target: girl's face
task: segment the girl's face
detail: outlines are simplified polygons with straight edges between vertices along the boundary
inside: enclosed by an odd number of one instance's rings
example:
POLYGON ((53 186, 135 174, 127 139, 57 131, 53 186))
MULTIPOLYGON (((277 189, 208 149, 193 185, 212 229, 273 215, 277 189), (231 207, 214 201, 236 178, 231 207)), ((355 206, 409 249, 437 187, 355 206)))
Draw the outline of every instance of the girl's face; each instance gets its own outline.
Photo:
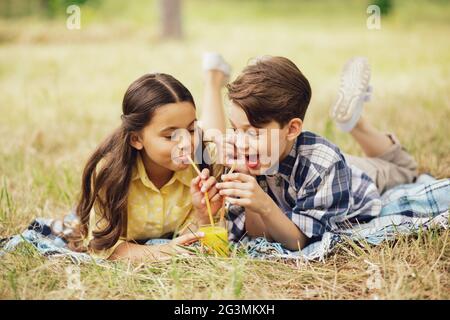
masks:
POLYGON ((135 148, 144 152, 150 165, 157 166, 173 171, 177 171, 185 169, 190 165, 187 156, 192 156, 194 148, 194 135, 196 120, 196 114, 194 106, 189 102, 179 102, 177 103, 171 103, 160 107, 155 111, 151 120, 138 134, 133 134, 131 138, 131 143, 135 148))

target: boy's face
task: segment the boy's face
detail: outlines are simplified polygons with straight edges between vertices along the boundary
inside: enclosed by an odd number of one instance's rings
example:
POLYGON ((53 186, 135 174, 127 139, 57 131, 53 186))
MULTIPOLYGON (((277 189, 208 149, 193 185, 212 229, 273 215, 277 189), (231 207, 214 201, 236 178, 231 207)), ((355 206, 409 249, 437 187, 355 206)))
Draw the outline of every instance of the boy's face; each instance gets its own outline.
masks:
MULTIPOLYGON (((236 171, 257 175, 263 174, 270 168, 275 165, 287 155, 290 151, 296 138, 301 132, 301 121, 299 118, 300 126, 296 132, 294 132, 290 123, 281 128, 278 122, 273 121, 260 128, 253 127, 249 122, 246 114, 242 108, 232 103, 229 109, 229 119, 234 132, 233 137, 233 141, 235 148, 235 158, 237 161, 236 171)), ((271 170, 271 174, 276 173, 271 170)))

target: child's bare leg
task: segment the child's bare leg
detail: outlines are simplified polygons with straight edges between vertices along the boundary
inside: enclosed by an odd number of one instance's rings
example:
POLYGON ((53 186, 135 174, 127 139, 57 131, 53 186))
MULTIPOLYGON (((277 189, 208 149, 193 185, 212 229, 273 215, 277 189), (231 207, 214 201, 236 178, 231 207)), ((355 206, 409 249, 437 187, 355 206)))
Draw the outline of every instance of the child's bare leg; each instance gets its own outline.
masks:
POLYGON ((344 66, 341 77, 341 82, 337 99, 332 108, 331 114, 339 128, 350 133, 361 146, 367 157, 376 157, 382 155, 392 146, 393 142, 386 134, 380 132, 361 116, 363 109, 364 103, 369 100, 371 92, 370 81, 370 66, 366 58, 362 57, 356 57, 349 60, 344 66))
MULTIPOLYGON (((206 141, 211 141, 215 144, 216 154, 216 162, 230 167, 234 163, 235 151, 234 145, 230 140, 234 137, 226 135, 227 119, 223 103, 223 88, 229 79, 231 69, 228 63, 217 53, 205 53, 203 57, 203 66, 205 85, 203 99, 202 113, 200 118, 203 131, 203 139, 206 141)), ((239 169, 236 166, 235 170, 239 169)))
POLYGON ((394 135, 381 133, 376 129, 366 120, 360 118, 356 125, 350 132, 350 133, 361 146, 366 155, 365 157, 354 156, 346 154, 345 157, 348 163, 353 165, 364 171, 375 183, 380 193, 381 193, 399 184, 410 183, 418 176, 417 163, 414 158, 399 142, 394 135))
POLYGON ((224 86, 223 84, 226 77, 222 71, 216 70, 210 70, 205 72, 205 83, 201 116, 202 128, 205 134, 204 139, 207 140, 214 140, 214 134, 213 129, 220 131, 223 134, 226 128, 225 113, 223 103, 222 90, 224 86))
POLYGON ((365 118, 361 116, 354 128, 349 132, 353 137, 359 144, 367 157, 377 157, 382 155, 390 149, 394 142, 386 134, 379 131, 368 122, 365 118))
POLYGON ((346 161, 364 171, 376 184, 380 193, 394 186, 404 183, 411 183, 417 176, 417 164, 413 157, 406 150, 393 135, 383 133, 379 131, 361 116, 364 104, 370 97, 371 92, 370 81, 370 67, 366 58, 356 57, 348 61, 344 67, 341 78, 341 83, 337 100, 333 106, 331 114, 340 129, 350 133, 360 145, 367 157, 360 157, 349 155, 345 155, 346 161))

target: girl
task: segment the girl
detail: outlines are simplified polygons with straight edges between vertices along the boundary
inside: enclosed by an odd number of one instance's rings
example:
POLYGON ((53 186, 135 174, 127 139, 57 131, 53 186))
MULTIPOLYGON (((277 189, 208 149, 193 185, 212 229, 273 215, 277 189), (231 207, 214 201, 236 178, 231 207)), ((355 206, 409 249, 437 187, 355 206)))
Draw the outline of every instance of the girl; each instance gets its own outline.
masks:
POLYGON ((138 260, 143 258, 164 259, 175 253, 184 253, 176 246, 190 244, 203 236, 199 233, 195 234, 196 226, 209 223, 203 192, 208 191, 211 201, 211 206, 214 213, 222 206, 222 199, 215 187, 216 179, 209 175, 209 168, 203 168, 201 177, 197 177, 186 157, 192 156, 193 144, 196 122, 195 104, 192 96, 186 87, 169 74, 145 74, 131 84, 125 94, 123 101, 122 123, 95 151, 90 157, 83 171, 81 196, 76 208, 76 213, 80 220, 80 229, 81 241, 71 241, 71 249, 87 250, 93 255, 101 258, 138 260), (154 245, 142 245, 144 241, 150 238, 167 238, 177 236, 167 243, 154 245), (186 230, 179 234, 180 229, 186 230))

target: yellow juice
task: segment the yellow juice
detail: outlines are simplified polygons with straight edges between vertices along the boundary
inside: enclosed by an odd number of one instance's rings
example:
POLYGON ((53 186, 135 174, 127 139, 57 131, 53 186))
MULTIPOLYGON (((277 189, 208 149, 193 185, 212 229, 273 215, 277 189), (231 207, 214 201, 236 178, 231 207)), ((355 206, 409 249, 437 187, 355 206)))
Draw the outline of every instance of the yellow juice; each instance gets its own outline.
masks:
POLYGON ((200 242, 211 251, 220 256, 229 256, 229 246, 227 230, 226 228, 216 226, 206 225, 207 226, 202 226, 197 230, 200 232, 204 232, 204 237, 200 238, 200 242))

